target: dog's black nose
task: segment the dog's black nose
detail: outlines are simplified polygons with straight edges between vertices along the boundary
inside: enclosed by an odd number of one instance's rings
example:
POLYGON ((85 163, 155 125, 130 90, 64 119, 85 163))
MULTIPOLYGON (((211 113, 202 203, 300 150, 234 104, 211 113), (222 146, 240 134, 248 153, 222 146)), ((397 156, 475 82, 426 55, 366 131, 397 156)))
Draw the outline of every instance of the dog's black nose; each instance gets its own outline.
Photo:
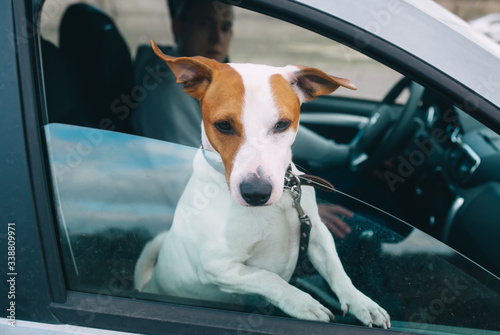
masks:
POLYGON ((240 185, 240 189, 242 197, 250 206, 261 206, 265 204, 269 199, 271 195, 272 190, 272 186, 267 180, 263 178, 259 178, 256 174, 250 174, 245 177, 243 182, 240 185))

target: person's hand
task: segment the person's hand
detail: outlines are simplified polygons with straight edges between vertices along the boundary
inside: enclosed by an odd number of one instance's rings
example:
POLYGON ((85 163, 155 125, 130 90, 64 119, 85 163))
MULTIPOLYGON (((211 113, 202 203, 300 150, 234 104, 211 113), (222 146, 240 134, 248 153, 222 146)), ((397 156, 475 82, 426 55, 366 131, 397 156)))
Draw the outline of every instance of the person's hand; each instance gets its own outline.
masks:
POLYGON ((354 213, 348 210, 343 207, 338 205, 324 204, 318 204, 319 214, 323 221, 327 227, 337 238, 342 239, 351 233, 351 228, 340 216, 351 218, 354 216, 354 213))

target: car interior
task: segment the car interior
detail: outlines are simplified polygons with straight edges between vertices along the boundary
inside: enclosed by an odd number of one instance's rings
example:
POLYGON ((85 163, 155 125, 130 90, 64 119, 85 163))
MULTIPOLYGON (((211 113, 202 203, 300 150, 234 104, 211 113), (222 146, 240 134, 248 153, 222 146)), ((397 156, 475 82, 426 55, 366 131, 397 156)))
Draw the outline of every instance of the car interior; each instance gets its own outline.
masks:
MULTIPOLYGON (((494 312, 500 310, 500 291, 496 277, 500 276, 500 226, 497 221, 500 216, 500 136, 464 112, 466 106, 457 106, 438 92, 397 74, 392 77, 386 93, 378 100, 354 96, 326 96, 302 105, 301 124, 326 138, 351 146, 351 157, 345 166, 325 167, 306 161, 295 162, 303 169, 331 181, 339 192, 317 192, 321 201, 340 205, 358 214, 352 219, 344 218, 353 228, 352 236, 335 241, 347 272, 358 287, 386 307, 394 320, 499 330, 494 312), (413 227, 435 238, 436 252, 413 251, 404 241, 416 234, 413 227), (453 287, 453 298, 460 302, 443 312, 440 305, 433 304, 434 291, 453 287), (482 307, 471 310, 477 296, 483 297, 482 307), (425 316, 417 311, 426 307, 435 312, 425 316), (468 258, 480 266, 470 266, 468 258), (471 320, 470 313, 480 317, 471 320)), ((130 123, 133 101, 125 108, 112 108, 134 89, 134 54, 111 14, 89 3, 73 3, 66 8, 58 26, 58 43, 51 42, 42 35, 40 39, 48 120, 45 129, 59 224, 58 231, 68 284, 71 289, 129 297, 253 312, 257 303, 250 310, 248 301, 230 306, 170 297, 159 297, 137 292, 133 287, 133 268, 144 244, 171 223, 177 199, 169 189, 183 187, 191 174, 191 160, 197 149, 135 136, 130 123), (75 188, 78 182, 85 186, 86 195, 95 200, 88 208, 95 213, 81 220, 75 188), (115 204, 118 214, 128 213, 127 224, 120 224, 120 215, 112 218, 117 224, 109 226, 98 221, 108 215, 109 207, 97 204, 100 200, 115 204), (132 171, 143 171, 135 182, 142 187, 132 194, 125 185, 132 171), (113 196, 109 197, 104 185, 114 184, 113 196), (168 159, 163 159, 157 152, 167 153, 168 159), (150 200, 155 204, 154 208, 144 203, 150 200), (139 190, 150 193, 146 198, 139 190), (95 269, 96 259, 100 269, 95 269)), ((333 294, 313 269, 306 272, 296 285, 316 296, 339 317, 335 321, 357 324, 355 320, 343 314, 333 294)), ((284 316, 278 309, 261 307, 272 315, 284 316)))

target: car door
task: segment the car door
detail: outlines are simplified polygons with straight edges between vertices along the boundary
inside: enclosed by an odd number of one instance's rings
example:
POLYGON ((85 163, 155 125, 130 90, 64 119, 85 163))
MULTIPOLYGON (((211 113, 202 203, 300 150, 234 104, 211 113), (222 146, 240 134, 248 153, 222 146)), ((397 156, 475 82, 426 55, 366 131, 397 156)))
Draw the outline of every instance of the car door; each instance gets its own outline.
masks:
MULTIPOLYGON (((182 297, 141 293, 133 289, 133 269, 138 255, 147 241, 160 231, 168 229, 175 212, 178 198, 190 176, 194 155, 199 149, 117 131, 104 115, 95 126, 73 119, 69 122, 53 122, 53 106, 48 95, 49 78, 57 74, 45 70, 47 52, 37 29, 31 34, 21 34, 33 23, 42 25, 43 12, 66 7, 51 7, 49 2, 8 2, 1 21, 13 35, 3 36, 3 68, 8 78, 0 93, 10 111, 1 115, 6 124, 1 149, 5 188, 2 212, 6 233, 15 222, 16 234, 16 317, 20 326, 30 329, 45 329, 59 326, 57 330, 78 332, 72 325, 139 333, 161 334, 168 333, 276 333, 293 334, 339 332, 350 334, 395 332, 400 333, 461 333, 498 331, 497 315, 500 291, 498 278, 441 242, 399 219, 397 212, 390 213, 374 208, 375 199, 357 200, 343 185, 333 192, 318 193, 318 199, 337 210, 332 221, 324 220, 334 228, 340 220, 352 227, 346 238, 336 238, 337 248, 347 272, 355 285, 388 310, 393 320, 393 330, 371 329, 361 326, 350 314, 344 315, 334 295, 313 268, 304 267, 298 286, 330 308, 336 316, 335 323, 318 323, 292 319, 274 306, 257 299, 237 299, 231 304, 182 297), (339 213, 336 206, 350 210, 339 213)), ((392 86, 396 84, 400 76, 397 72, 376 97, 328 97, 304 108, 304 123, 320 133, 341 143, 349 143, 357 133, 357 128, 367 123, 392 86)), ((302 17, 301 24, 319 30, 304 13, 314 11, 314 7, 303 6, 296 2, 272 2, 248 1, 240 4, 293 22, 302 17)), ((90 112, 76 97, 69 105, 73 111, 90 112)), ((134 86, 123 95, 139 98, 140 87, 134 86)), ((118 22, 131 13, 128 6, 114 18, 118 22)), ((162 6, 158 4, 146 10, 146 18, 162 6)), ((116 2, 100 9, 111 14, 116 2)), ((379 188, 371 196, 385 200, 379 188)), ((211 195, 201 192, 199 202, 211 195)), ((426 119, 430 110, 431 104, 423 110, 426 119)), ((342 20, 329 18, 342 27, 342 20)), ((322 31, 340 30, 327 26, 322 31)), ((62 93, 69 88, 59 83, 62 93)), ((448 180, 438 172, 440 182, 448 180)), ((335 180, 343 180, 342 175, 336 175, 335 180)), ((397 112, 401 107, 391 103, 397 112)))

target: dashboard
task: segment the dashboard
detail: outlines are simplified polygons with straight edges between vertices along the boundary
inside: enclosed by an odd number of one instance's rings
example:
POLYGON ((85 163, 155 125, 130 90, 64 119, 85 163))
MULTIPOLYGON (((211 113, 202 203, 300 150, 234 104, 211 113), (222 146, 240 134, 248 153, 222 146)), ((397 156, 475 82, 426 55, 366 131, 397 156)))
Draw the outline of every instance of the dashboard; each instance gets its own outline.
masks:
POLYGON ((413 134, 399 154, 395 154, 392 171, 400 174, 406 171, 408 175, 394 193, 394 199, 405 199, 400 202, 409 223, 443 241, 480 264, 494 270, 496 275, 500 275, 500 263, 497 258, 500 253, 500 222, 498 222, 500 215, 500 136, 482 125, 457 108, 435 94, 429 93, 424 96, 419 113, 414 121, 413 134))

